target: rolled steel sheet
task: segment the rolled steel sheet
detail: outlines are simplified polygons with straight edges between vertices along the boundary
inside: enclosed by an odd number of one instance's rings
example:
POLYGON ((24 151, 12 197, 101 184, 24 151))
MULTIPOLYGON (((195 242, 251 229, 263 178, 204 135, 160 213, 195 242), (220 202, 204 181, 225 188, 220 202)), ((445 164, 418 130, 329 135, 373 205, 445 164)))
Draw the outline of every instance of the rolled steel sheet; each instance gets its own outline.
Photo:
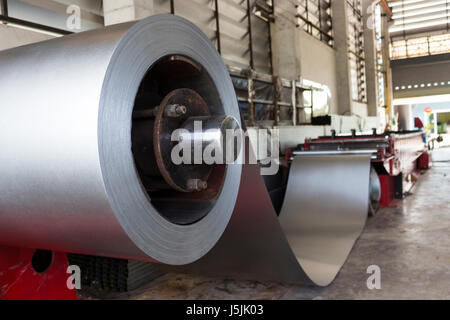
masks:
POLYGON ((346 260, 354 244, 364 227, 367 215, 370 163, 371 154, 365 154, 295 157, 290 171, 288 184, 283 206, 279 217, 277 217, 257 166, 244 164, 240 189, 234 213, 224 234, 215 247, 200 260, 187 266, 165 268, 171 272, 186 272, 214 276, 220 276, 254 280, 266 280, 287 283, 326 286, 332 282, 346 260))
MULTIPOLYGON (((243 180, 240 165, 228 165, 222 189, 206 216, 192 223, 178 224, 171 222, 155 208, 138 175, 132 152, 132 114, 138 89, 149 68, 162 58, 174 54, 188 57, 203 67, 211 78, 221 102, 214 112, 240 118, 235 94, 225 66, 212 44, 200 30, 184 19, 170 15, 157 15, 137 23, 124 24, 0 52, 0 95, 2 99, 0 113, 0 244, 47 249, 58 251, 152 261, 181 267, 170 267, 169 270, 261 280, 322 285, 327 285, 334 279, 363 228, 367 213, 370 155, 356 154, 298 157, 293 160, 283 209, 278 219, 256 165, 244 165, 243 180)), ((184 215, 191 212, 183 201, 171 203, 173 214, 184 215)))
POLYGON ((136 23, 129 23, 64 37, 0 52, 0 243, 15 246, 48 249, 58 251, 154 261, 174 265, 190 263, 200 258, 212 248, 223 232, 232 213, 240 181, 241 165, 229 166, 226 172, 222 190, 208 214, 199 221, 184 225, 173 223, 165 218, 155 209, 138 176, 131 149, 132 111, 140 84, 150 67, 167 55, 179 55, 187 57, 200 65, 214 84, 222 106, 214 106, 214 113, 232 115, 239 120, 239 112, 232 84, 222 59, 206 36, 196 26, 184 19, 170 15, 157 15, 136 23))

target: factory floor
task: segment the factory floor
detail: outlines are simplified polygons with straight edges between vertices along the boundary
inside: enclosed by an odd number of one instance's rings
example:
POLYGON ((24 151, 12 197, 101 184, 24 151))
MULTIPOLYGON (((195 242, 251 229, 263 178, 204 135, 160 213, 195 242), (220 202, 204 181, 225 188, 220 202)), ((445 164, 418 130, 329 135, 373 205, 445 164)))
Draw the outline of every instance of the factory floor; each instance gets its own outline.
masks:
POLYGON ((121 299, 450 299, 450 148, 433 151, 433 167, 424 174, 408 196, 398 204, 398 208, 382 208, 374 218, 370 218, 363 233, 353 249, 347 261, 332 285, 326 288, 286 285, 274 283, 204 278, 196 276, 168 274, 137 290, 128 294, 120 295, 121 299), (366 282, 369 276, 366 272, 369 265, 378 265, 381 271, 381 289, 368 290, 366 282))

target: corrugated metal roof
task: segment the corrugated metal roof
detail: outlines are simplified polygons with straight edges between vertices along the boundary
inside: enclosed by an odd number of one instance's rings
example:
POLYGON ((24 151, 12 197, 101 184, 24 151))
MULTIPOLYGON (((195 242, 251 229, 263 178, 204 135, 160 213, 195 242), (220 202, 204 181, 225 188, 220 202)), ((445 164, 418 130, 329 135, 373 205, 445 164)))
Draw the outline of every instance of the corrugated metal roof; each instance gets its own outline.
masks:
POLYGON ((402 38, 412 38, 421 35, 421 36, 433 34, 446 33, 450 31, 450 0, 397 0, 388 2, 393 14, 392 16, 393 22, 390 28, 390 36, 395 39, 402 38))

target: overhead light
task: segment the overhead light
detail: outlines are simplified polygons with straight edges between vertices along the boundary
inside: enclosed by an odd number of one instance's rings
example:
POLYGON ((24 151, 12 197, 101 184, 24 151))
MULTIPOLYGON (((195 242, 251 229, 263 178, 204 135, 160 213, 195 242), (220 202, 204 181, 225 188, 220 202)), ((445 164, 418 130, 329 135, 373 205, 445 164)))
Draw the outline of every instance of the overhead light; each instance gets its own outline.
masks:
POLYGON ((415 97, 409 98, 394 99, 393 104, 397 105, 410 104, 432 103, 439 102, 449 102, 450 100, 450 94, 446 94, 444 95, 424 96, 415 97))

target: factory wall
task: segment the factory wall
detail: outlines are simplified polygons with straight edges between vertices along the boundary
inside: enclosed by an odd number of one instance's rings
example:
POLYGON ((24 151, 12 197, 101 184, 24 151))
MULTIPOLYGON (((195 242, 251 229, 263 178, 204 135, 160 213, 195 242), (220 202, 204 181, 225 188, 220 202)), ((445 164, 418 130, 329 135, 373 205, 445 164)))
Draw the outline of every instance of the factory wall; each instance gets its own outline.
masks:
POLYGON ((302 30, 299 30, 299 45, 300 67, 300 73, 302 78, 305 79, 320 83, 329 87, 331 93, 330 112, 332 114, 337 114, 338 110, 336 70, 336 61, 335 52, 332 48, 320 41, 314 38, 302 30))
MULTIPOLYGON (((277 2, 275 9, 276 22, 272 26, 272 46, 273 62, 275 74, 288 79, 299 78, 310 80, 328 86, 331 93, 330 114, 347 116, 354 115, 359 117, 376 116, 376 109, 369 114, 368 103, 354 101, 350 95, 351 86, 349 73, 347 40, 348 36, 346 12, 344 2, 333 2, 333 10, 342 15, 334 14, 334 47, 332 48, 307 33, 293 23, 296 10, 291 2, 277 2)), ((375 83, 373 79, 373 85, 368 87, 370 91, 375 91, 375 83)), ((373 64, 367 63, 366 68, 374 68, 373 64)), ((370 98, 374 100, 375 92, 370 98)), ((368 59, 374 59, 372 54, 368 59)), ((368 50, 374 49, 372 45, 368 50)), ((370 76, 375 76, 373 71, 370 76)))
POLYGON ((351 104, 351 113, 358 116, 363 117, 367 117, 368 115, 368 105, 365 103, 358 102, 356 101, 352 101, 351 104))
MULTIPOLYGON (((340 96, 343 91, 348 91, 349 83, 342 80, 341 76, 343 72, 339 73, 341 62, 347 60, 347 46, 340 47, 338 43, 332 48, 307 33, 296 25, 295 8, 292 2, 279 2, 275 7, 276 22, 271 25, 272 58, 274 73, 286 79, 303 79, 313 81, 328 87, 330 91, 330 115, 345 115, 348 119, 359 118, 364 118, 368 116, 367 104, 344 99, 340 96), (342 56, 341 61, 338 55, 342 56)), ((144 1, 140 0, 119 1, 103 0, 103 6, 106 25, 142 18, 152 14, 170 11, 169 1, 163 0, 144 1)), ((0 36, 2 40, 0 44, 0 50, 52 38, 52 36, 15 28, 0 26, 0 36)), ((227 39, 231 26, 226 23, 229 15, 235 11, 242 13, 245 7, 229 7, 225 4, 232 0, 225 0, 221 2, 222 25, 221 32, 225 33, 222 45, 222 55, 226 58, 227 39)), ((254 35, 255 56, 260 56, 264 46, 259 37, 266 37, 265 28, 257 17, 253 19, 251 24, 255 24, 254 35)), ((215 29, 215 25, 209 19, 207 24, 200 21, 195 21, 210 37, 214 43, 215 34, 211 28, 215 29)), ((183 16, 187 3, 176 2, 176 13, 183 16)), ((345 120, 349 125, 343 124, 343 128, 362 129, 363 125, 354 125, 352 121, 345 120)), ((203 9, 208 11, 213 18, 213 9, 208 6, 203 9)), ((337 22, 335 33, 340 30, 337 22)), ((374 123, 373 118, 365 122, 374 123)), ((256 65, 263 66, 264 62, 256 65)), ((230 51, 237 54, 234 49, 230 51)), ((237 27, 233 22, 231 25, 237 27)), ((247 32, 246 27, 243 33, 247 32)), ((202 11, 202 15, 207 15, 202 11)), ((188 17, 192 20, 196 18, 188 17)))

